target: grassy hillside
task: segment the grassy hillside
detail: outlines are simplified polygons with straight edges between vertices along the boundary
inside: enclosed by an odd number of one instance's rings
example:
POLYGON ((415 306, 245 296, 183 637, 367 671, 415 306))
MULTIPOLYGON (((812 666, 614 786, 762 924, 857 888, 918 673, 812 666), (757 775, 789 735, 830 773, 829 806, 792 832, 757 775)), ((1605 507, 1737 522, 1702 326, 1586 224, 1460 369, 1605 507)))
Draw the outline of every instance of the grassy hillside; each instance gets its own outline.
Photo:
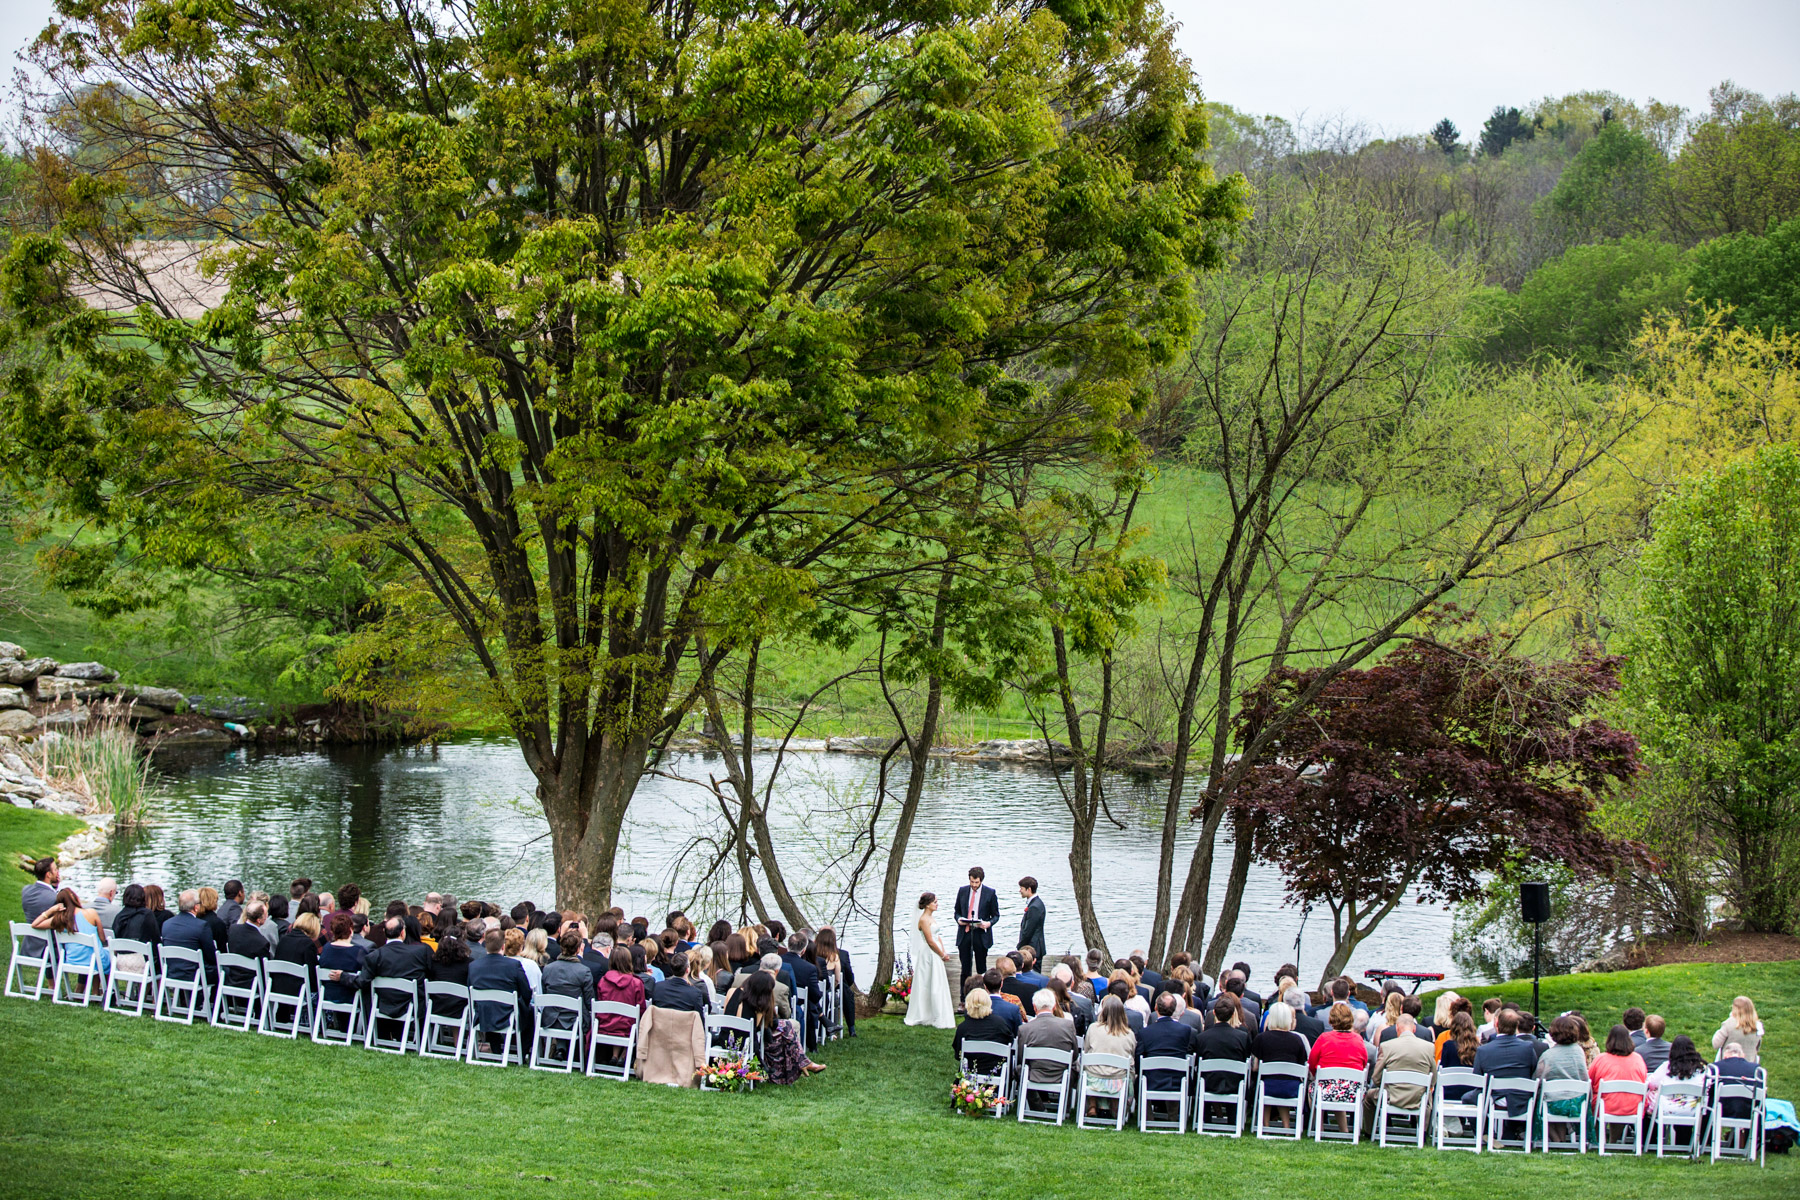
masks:
MULTIPOLYGON (((0 1076, 16 1096, 34 1098, 0 1111, 0 1144, 7 1146, 0 1197, 354 1198, 488 1196, 561 1198, 595 1192, 644 1196, 985 1197, 1136 1196, 1223 1180, 1233 1195, 1340 1196, 1379 1185, 1381 1195, 1480 1200, 1530 1194, 1686 1199, 1698 1187, 1729 1189, 1733 1197, 1788 1197, 1800 1190, 1800 1160, 1773 1158, 1768 1169, 1627 1158, 1546 1159, 1270 1143, 1060 1129, 952 1117, 944 1101, 952 1072, 948 1032, 908 1029, 892 1017, 863 1022, 861 1037, 822 1050, 829 1071, 796 1087, 732 1096, 405 1058, 0 999, 0 1076)), ((1800 964, 1666 968, 1550 984, 1546 1000, 1578 999, 1595 1016, 1634 1001, 1681 1022, 1713 1021, 1740 989, 1755 994, 1771 1027, 1769 1066, 1777 1094, 1791 1095, 1798 1068, 1793 1016, 1800 1007, 1800 964)), ((39 814, 0 808, 0 847, 8 854, 49 844, 66 829, 39 814)), ((17 918, 19 873, 12 870, 0 907, 17 918)))

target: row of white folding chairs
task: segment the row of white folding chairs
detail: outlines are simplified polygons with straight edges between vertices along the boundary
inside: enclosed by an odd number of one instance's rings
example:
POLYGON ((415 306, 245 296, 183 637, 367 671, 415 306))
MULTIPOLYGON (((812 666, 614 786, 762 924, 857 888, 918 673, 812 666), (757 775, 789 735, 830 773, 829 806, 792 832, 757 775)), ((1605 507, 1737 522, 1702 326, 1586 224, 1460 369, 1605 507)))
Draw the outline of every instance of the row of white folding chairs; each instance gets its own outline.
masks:
MULTIPOLYGON (((1300 1064, 1262 1063, 1257 1071, 1249 1122, 1245 1110, 1248 1064, 1233 1061, 1154 1058, 1135 1064, 1124 1057, 1029 1048, 1017 1056, 1002 1043, 971 1041, 963 1044, 961 1068, 974 1081, 993 1084, 1007 1097, 1017 1073, 1017 1120, 1064 1123, 1072 1099, 1076 1126, 1124 1128, 1134 1102, 1140 1131, 1184 1132, 1191 1126, 1196 1133, 1240 1137, 1249 1123, 1257 1138, 1302 1138, 1309 1125, 1314 1141, 1360 1142, 1367 1084, 1363 1071, 1327 1067, 1311 1073, 1300 1064), (1086 1066, 1118 1068, 1127 1082, 1120 1095, 1090 1093, 1086 1066), (1180 1072, 1183 1080, 1177 1089, 1150 1090, 1148 1072, 1180 1072), (1230 1092, 1211 1092, 1200 1082, 1208 1074, 1236 1075, 1239 1085, 1230 1092), (1032 1082, 1028 1070, 1033 1061, 1061 1068, 1056 1083, 1032 1082), (1282 1077, 1296 1081, 1293 1098, 1270 1096, 1266 1083, 1282 1077), (1116 1100, 1110 1119, 1088 1115, 1088 1100, 1116 1100), (1270 1110, 1292 1109, 1292 1125, 1269 1122, 1270 1110), (1155 1117, 1151 1102, 1174 1106, 1174 1120, 1155 1117), (1328 1100, 1325 1093, 1332 1084, 1347 1085, 1348 1098, 1328 1100), (1035 1107, 1029 1102, 1034 1093, 1051 1099, 1050 1107, 1035 1107), (976 1069, 975 1055, 998 1066, 986 1072, 976 1069), (1338 1113, 1337 1129, 1326 1129, 1325 1116, 1338 1113), (1229 1121, 1212 1115, 1228 1111, 1229 1121)), ((1409 1125, 1403 1140, 1421 1149, 1434 1129, 1436 1149, 1532 1153, 1540 1119, 1544 1133, 1534 1147, 1541 1152, 1587 1152, 1590 1090, 1587 1080, 1495 1080, 1466 1068, 1444 1068, 1435 1082, 1424 1072, 1385 1071, 1376 1099, 1374 1138, 1384 1148, 1400 1136, 1393 1127, 1397 1120, 1409 1125), (1410 1108, 1394 1102, 1389 1085, 1418 1087, 1420 1100, 1410 1108), (1547 1106, 1562 1100, 1580 1101, 1573 1116, 1551 1112, 1547 1106), (1566 1141, 1547 1136, 1558 1125, 1567 1131, 1566 1141)), ((1650 1125, 1658 1158, 1676 1145, 1675 1130, 1687 1128, 1690 1155, 1697 1154, 1706 1122, 1712 1123, 1712 1158, 1760 1156, 1764 1108, 1760 1084, 1718 1083, 1707 1106, 1702 1083, 1666 1083, 1650 1125), (1750 1102, 1748 1118, 1725 1118, 1726 1100, 1750 1102), (1694 1098, 1692 1107, 1677 1104, 1679 1098, 1694 1098)), ((1627 1081, 1602 1082, 1598 1153, 1645 1152, 1644 1084, 1627 1081), (1605 1113, 1605 1097, 1620 1094, 1637 1097, 1633 1114, 1605 1113)))

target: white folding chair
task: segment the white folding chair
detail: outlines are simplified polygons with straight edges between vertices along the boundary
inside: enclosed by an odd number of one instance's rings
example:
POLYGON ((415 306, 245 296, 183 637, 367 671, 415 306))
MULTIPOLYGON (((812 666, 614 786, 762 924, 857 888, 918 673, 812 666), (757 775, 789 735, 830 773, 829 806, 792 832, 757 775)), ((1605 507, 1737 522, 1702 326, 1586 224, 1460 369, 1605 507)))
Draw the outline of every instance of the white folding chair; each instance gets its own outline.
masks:
POLYGON ((206 1017, 210 1011, 210 988, 205 977, 203 956, 199 950, 164 945, 161 949, 161 971, 154 1015, 156 1019, 191 1025, 196 1017, 206 1017), (177 974, 175 964, 188 964, 192 969, 192 975, 185 978, 177 974))
POLYGON ((420 1034, 419 1054, 424 1057, 437 1057, 460 1062, 465 1052, 466 1038, 471 1027, 472 1007, 469 1001, 469 989, 464 985, 446 981, 427 981, 424 1023, 420 1034), (452 1037, 447 1047, 442 1038, 447 1031, 452 1037), (456 1009, 453 1014, 446 1009, 456 1009))
POLYGON ((599 1076, 628 1080, 632 1075, 637 1029, 641 1014, 635 1005, 603 1001, 592 1004, 590 1048, 587 1073, 590 1077, 599 1076), (623 1017, 631 1021, 626 1033, 614 1035, 600 1033, 599 1019, 610 1016, 623 1017), (613 1062, 610 1053, 602 1054, 602 1047, 621 1049, 623 1053, 621 1062, 613 1062))
POLYGON ((1152 1056, 1141 1059, 1138 1064, 1136 1106, 1139 1132, 1186 1133, 1189 1126, 1194 1061, 1192 1057, 1152 1056), (1152 1071, 1179 1075, 1179 1082, 1176 1088, 1156 1088, 1151 1086, 1150 1075, 1152 1071), (1158 1118, 1152 1108, 1152 1103, 1175 1106, 1174 1116, 1158 1118))
POLYGON ((153 1006, 158 973, 155 947, 141 940, 115 937, 111 944, 113 955, 112 981, 103 1007, 110 1011, 136 1017, 142 1015, 146 1008, 153 1006), (142 961, 142 970, 129 970, 122 958, 127 954, 138 956, 142 961))
POLYGON ((314 1024, 315 996, 311 974, 306 966, 270 959, 263 961, 264 981, 264 1001, 259 1032, 265 1035, 296 1040, 302 1032, 310 1033, 314 1024), (284 981, 292 981, 292 990, 288 990, 284 981))
POLYGON ((1376 1125, 1375 1135, 1377 1144, 1385 1149, 1389 1143, 1391 1120, 1408 1121, 1412 1122, 1411 1133, 1403 1136, 1419 1150, 1425 1147, 1432 1087, 1432 1077, 1426 1073, 1384 1069, 1380 1086, 1377 1090, 1376 1125), (1416 1104, 1410 1107, 1401 1105, 1392 1100, 1391 1089, 1394 1085, 1419 1087, 1420 1091, 1416 1104))
POLYGON ((1435 1147, 1438 1151, 1464 1149, 1480 1154, 1482 1146, 1482 1127, 1485 1110, 1488 1078, 1469 1068, 1440 1068, 1434 1100, 1435 1147), (1472 1133, 1452 1133, 1448 1123, 1453 1120, 1468 1123, 1472 1133), (1461 1098, 1453 1100, 1447 1095, 1453 1088, 1461 1098))
POLYGON ((1079 1073, 1075 1109, 1075 1124, 1077 1128, 1110 1128, 1121 1132, 1125 1127, 1133 1091, 1132 1060, 1122 1055, 1091 1053, 1082 1056, 1082 1068, 1079 1073), (1116 1068, 1122 1071, 1120 1078, 1121 1088, 1117 1094, 1089 1092, 1090 1071, 1096 1067, 1116 1068), (1113 1115, 1109 1117, 1088 1114, 1089 1101, 1097 1103, 1106 1101, 1113 1102, 1113 1115))
POLYGON ((1254 1133, 1258 1139, 1289 1139, 1298 1141, 1304 1137, 1305 1127, 1303 1116, 1308 1069, 1305 1064, 1278 1062, 1262 1062, 1259 1067, 1254 1097, 1255 1114, 1254 1133), (1269 1096, 1264 1085, 1271 1079, 1292 1079, 1296 1082, 1295 1095, 1290 1098, 1269 1096), (1269 1109, 1290 1109, 1294 1115, 1291 1129, 1270 1123, 1266 1120, 1269 1109))
POLYGON ((1543 1133, 1539 1148, 1546 1154, 1561 1152, 1586 1153, 1588 1138, 1588 1123, 1591 1107, 1591 1085, 1589 1081, 1566 1079, 1548 1079, 1543 1082, 1540 1098, 1543 1133), (1569 1100, 1579 1100, 1579 1110, 1574 1116, 1558 1115, 1550 1109, 1551 1104, 1569 1100), (1567 1141, 1558 1141, 1549 1136, 1554 1126, 1565 1126, 1569 1136, 1567 1141))
MULTIPOLYGON (((706 1060, 708 1064, 724 1060, 741 1062, 757 1055, 758 1044, 756 1027, 752 1019, 718 1014, 707 1014, 705 1018, 707 1033, 706 1060)), ((700 1084, 700 1090, 716 1090, 703 1077, 700 1084)), ((746 1090, 753 1089, 753 1084, 745 1083, 746 1090)))
POLYGON ((583 1052, 586 1031, 581 1000, 565 996, 545 993, 538 996, 535 1003, 536 1019, 528 1063, 530 1069, 573 1074, 578 1068, 585 1071, 585 1058, 583 1052), (567 1013, 569 1024, 567 1029, 549 1028, 545 1018, 551 1012, 567 1013))
POLYGON ((5 996, 38 1000, 44 991, 54 989, 56 964, 54 946, 48 931, 34 930, 28 922, 11 921, 9 925, 11 936, 11 955, 4 992, 5 996), (27 970, 35 971, 34 980, 28 991, 23 979, 27 970))
POLYGON ((1764 1125, 1766 1106, 1766 1089, 1760 1081, 1752 1082, 1721 1078, 1714 1084, 1711 1113, 1711 1139, 1710 1160, 1715 1163, 1722 1158, 1736 1158, 1758 1162, 1766 1169, 1766 1150, 1764 1146, 1764 1125), (1727 1100, 1748 1102, 1750 1115, 1746 1117, 1726 1117, 1724 1105, 1727 1100))
POLYGON ((1491 1080, 1488 1092, 1485 1138, 1490 1153, 1521 1152, 1529 1154, 1532 1150, 1541 1080, 1499 1078, 1491 1080), (1513 1125, 1521 1126, 1516 1137, 1505 1137, 1506 1128, 1513 1125))
POLYGON ((350 1002, 329 1001, 321 987, 317 1001, 310 1039, 317 1043, 353 1046, 362 1042, 365 1036, 364 1025, 366 1015, 363 994, 360 988, 354 989, 350 1002), (334 1026, 334 1017, 345 1017, 345 1024, 341 1036, 334 1026))
POLYGON ((1625 1080, 1600 1081, 1598 1092, 1598 1152, 1602 1157, 1610 1153, 1622 1153, 1629 1147, 1633 1154, 1641 1156, 1644 1150, 1643 1119, 1647 1088, 1644 1082, 1625 1080), (1634 1105, 1629 1113, 1616 1115, 1607 1111, 1605 1100, 1610 1095, 1623 1095, 1634 1098, 1634 1105), (1615 1127, 1629 1131, 1629 1140, 1622 1138, 1616 1141, 1609 1141, 1610 1130, 1615 1127))
POLYGON ((1313 1137, 1315 1142, 1342 1141, 1353 1144, 1360 1141, 1363 1107, 1362 1101, 1365 1078, 1363 1071, 1347 1068, 1322 1068, 1314 1076, 1311 1100, 1313 1137), (1355 1085, 1348 1100, 1327 1100, 1324 1094, 1325 1086, 1332 1083, 1345 1083, 1355 1085), (1326 1133, 1324 1118, 1328 1113, 1339 1113, 1346 1128, 1326 1133))
POLYGON ((1246 1100, 1249 1089, 1248 1063, 1231 1060, 1208 1059, 1200 1061, 1197 1068, 1194 1101, 1194 1127, 1196 1132, 1211 1136, 1241 1137, 1247 1122, 1246 1100), (1209 1073, 1226 1073, 1235 1076, 1236 1086, 1233 1091, 1221 1093, 1206 1091, 1205 1076, 1209 1073), (1232 1116, 1229 1123, 1218 1120, 1208 1114, 1228 1107, 1232 1116))
MULTIPOLYGON (((1003 1100, 1011 1103, 1012 1065, 1012 1047, 1002 1043, 980 1040, 971 1040, 963 1042, 959 1057, 959 1068, 963 1075, 980 1085, 992 1085, 1003 1100), (976 1058, 991 1060, 997 1065, 988 1070, 981 1070, 976 1058)), ((1004 1105, 991 1110, 991 1115, 996 1118, 1004 1116, 1004 1105)))
POLYGON ((363 1042, 363 1048, 404 1055, 410 1047, 420 1027, 418 981, 392 977, 378 977, 371 980, 369 986, 369 1006, 363 1042), (405 1007, 400 1017, 382 1015, 380 1000, 383 992, 405 997, 405 1007), (398 1037, 384 1036, 381 1031, 382 1024, 400 1024, 398 1037))
POLYGON ((481 1019, 477 1016, 466 1060, 470 1064, 504 1067, 510 1064, 523 1064, 523 1050, 520 1023, 521 1019, 517 993, 508 990, 470 988, 471 1006, 482 1003, 497 1004, 509 1010, 503 1028, 498 1031, 483 1031, 481 1019), (483 1046, 492 1044, 483 1039, 500 1038, 499 1050, 484 1050, 483 1046))
POLYGON ((214 998, 211 1020, 215 1027, 251 1032, 259 1028, 261 1017, 259 1006, 265 986, 262 960, 227 952, 219 952, 216 959, 219 971, 219 985, 214 998), (230 982, 232 969, 247 972, 250 978, 247 984, 235 985, 230 982), (241 1016, 234 1010, 233 1001, 243 1001, 241 1016))
POLYGON ((812 1048, 813 1044, 811 1024, 808 1019, 810 1003, 804 991, 794 994, 791 1000, 793 1020, 799 1025, 802 1048, 812 1048))
POLYGON ((104 1008, 105 997, 110 988, 109 974, 99 937, 93 934, 58 932, 54 933, 55 953, 57 963, 52 991, 52 1003, 86 1007, 96 998, 104 1008), (79 1000, 69 987, 78 980, 80 984, 79 1000), (85 947, 85 955, 77 951, 85 947))
POLYGON ((1052 1122, 1060 1127, 1064 1122, 1071 1092, 1070 1081, 1076 1056, 1071 1052, 1039 1047, 1029 1047, 1024 1050, 1019 1071, 1018 1121, 1052 1122), (1030 1065, 1034 1062, 1043 1062, 1059 1067, 1060 1073, 1055 1083, 1036 1082, 1030 1078, 1030 1065), (1054 1097, 1054 1110, 1033 1109, 1029 1101, 1033 1093, 1054 1097))
POLYGON ((1656 1157, 1663 1158, 1665 1149, 1678 1152, 1673 1135, 1676 1130, 1687 1128, 1689 1132, 1685 1151, 1690 1159, 1698 1156, 1703 1121, 1706 1115, 1704 1086, 1698 1078, 1692 1081, 1671 1080, 1659 1086, 1653 1120, 1656 1157), (1691 1105, 1685 1107, 1677 1103, 1684 1098, 1691 1100, 1691 1105))

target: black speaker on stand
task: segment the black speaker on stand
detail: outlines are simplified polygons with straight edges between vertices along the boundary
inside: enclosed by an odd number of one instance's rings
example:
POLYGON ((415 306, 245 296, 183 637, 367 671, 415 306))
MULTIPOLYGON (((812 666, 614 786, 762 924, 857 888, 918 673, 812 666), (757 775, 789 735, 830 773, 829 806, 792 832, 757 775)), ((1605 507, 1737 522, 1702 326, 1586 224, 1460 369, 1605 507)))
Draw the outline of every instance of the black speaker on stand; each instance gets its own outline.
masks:
POLYGON ((1538 1016, 1539 998, 1539 963, 1541 939, 1541 924, 1551 918, 1551 907, 1549 883, 1540 881, 1527 881, 1520 884, 1520 910, 1522 919, 1533 926, 1534 953, 1533 958, 1533 1016, 1538 1016))

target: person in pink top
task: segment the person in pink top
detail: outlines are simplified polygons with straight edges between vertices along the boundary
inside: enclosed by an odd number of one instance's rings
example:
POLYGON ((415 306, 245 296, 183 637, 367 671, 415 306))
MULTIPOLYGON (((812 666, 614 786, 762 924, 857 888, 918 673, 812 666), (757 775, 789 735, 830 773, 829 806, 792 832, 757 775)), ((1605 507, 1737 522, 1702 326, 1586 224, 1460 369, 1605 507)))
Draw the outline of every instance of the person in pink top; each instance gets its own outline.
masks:
MULTIPOLYGON (((1333 1004, 1328 1013, 1329 1029, 1314 1042, 1308 1058, 1309 1069, 1315 1072, 1322 1068, 1348 1068, 1361 1072, 1366 1071, 1368 1059, 1368 1043, 1354 1031, 1354 1013, 1348 1004, 1341 1001, 1333 1004)), ((1346 1103, 1356 1099, 1361 1091, 1361 1085, 1347 1081, 1333 1081, 1324 1085, 1319 1098, 1334 1103, 1346 1103)), ((1325 1114, 1327 1120, 1341 1130, 1349 1115, 1339 1112, 1325 1114)))
MULTIPOLYGON (((1648 1074, 1644 1061, 1634 1048, 1629 1031, 1623 1024, 1615 1024, 1608 1034, 1602 1051, 1588 1068, 1593 1097, 1598 1098, 1601 1083, 1611 1081, 1632 1081, 1645 1084, 1648 1074)), ((1604 1098, 1604 1109, 1609 1116, 1629 1116, 1640 1111, 1641 1097, 1627 1094, 1615 1093, 1604 1098)))

